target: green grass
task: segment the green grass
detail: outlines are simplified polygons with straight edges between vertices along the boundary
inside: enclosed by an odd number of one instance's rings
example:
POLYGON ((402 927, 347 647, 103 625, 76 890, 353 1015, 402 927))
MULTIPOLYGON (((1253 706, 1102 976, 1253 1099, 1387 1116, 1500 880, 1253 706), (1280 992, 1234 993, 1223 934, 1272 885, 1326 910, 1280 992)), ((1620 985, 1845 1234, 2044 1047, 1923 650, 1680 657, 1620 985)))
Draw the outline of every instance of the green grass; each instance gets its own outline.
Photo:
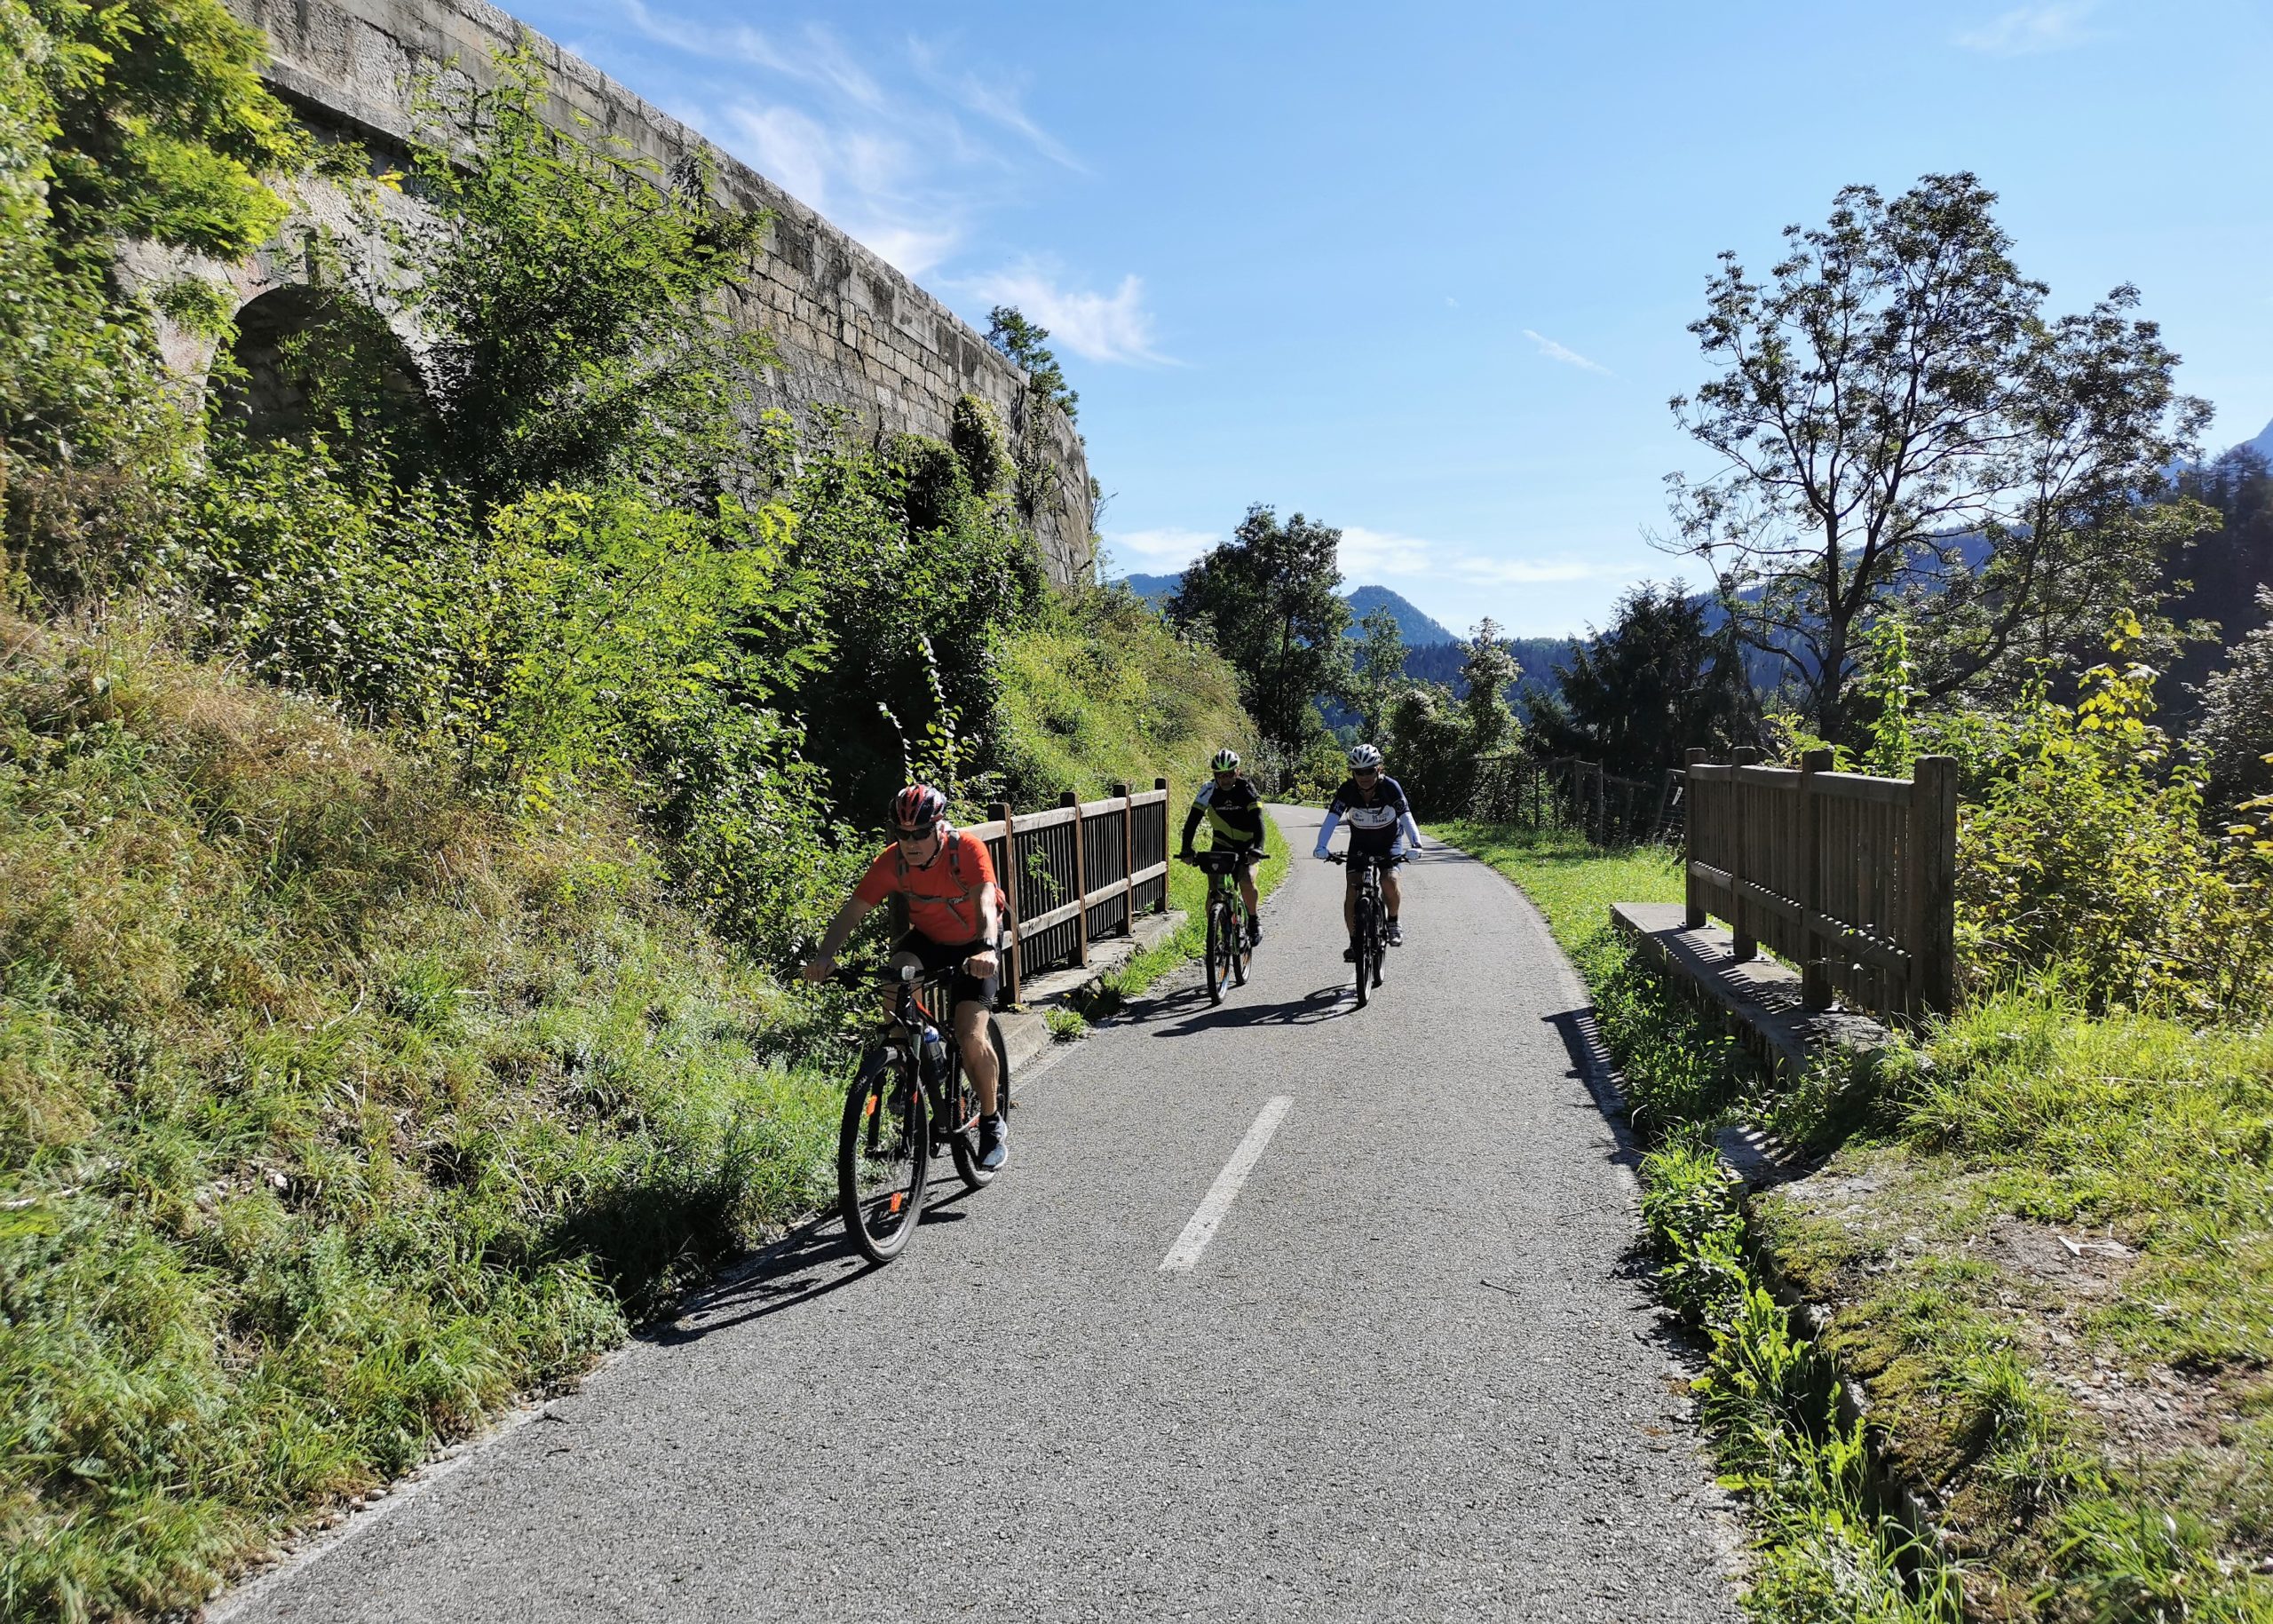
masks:
POLYGON ((1220 748, 1252 752, 1253 725, 1239 705, 1236 676, 1214 650, 1181 638, 1144 602, 1123 590, 1102 590, 1050 600, 1004 640, 997 666, 1007 725, 1010 791, 1019 806, 1051 804, 1067 788, 1087 797, 1105 795, 1114 781, 1148 790, 1157 776, 1170 779, 1173 813, 1178 817, 1220 748))
MULTIPOLYGON (((1644 1164, 1644 1208, 1667 1297, 1715 1335, 1707 1410, 1719 1449, 1760 1417, 1741 1396, 1715 1410, 1710 1384, 1754 1381, 1762 1362, 1821 1360, 1865 1388, 1876 1443, 1900 1476, 1928 1493, 1965 1569, 1965 1604, 1971 1617, 2056 1620, 2273 1619, 2273 1579, 2251 1571, 2273 1550, 2273 1036, 2128 1016, 2092 1017, 2045 994, 1992 997, 1909 1038, 1873 1073, 1771 1089, 1603 928, 1609 901, 1675 899, 1678 873, 1659 855, 1591 853, 1567 836, 1452 825, 1442 836, 1495 861, 1536 899, 1595 993, 1604 1030, 1637 1099, 1636 1122, 1665 1141, 1644 1164), (1818 1172, 1754 1199, 1748 1232, 1754 1253, 1832 1316, 1819 1348, 1793 1354, 1760 1324, 1744 1331, 1725 1240, 1694 1187, 1696 1132, 1738 1114, 1817 1145, 1828 1157, 1818 1172)), ((1875 1569, 1841 1540, 1860 1528, 1834 1430, 1818 1422, 1791 1428, 1787 1460, 1816 1462, 1796 1501, 1784 1478, 1752 1486, 1763 1551, 1749 1604, 1763 1618, 1878 1617, 1865 1587, 1825 1601, 1826 1574, 1858 1585, 1875 1569)))
POLYGON ((837 1094, 826 1068, 780 1057, 827 1051, 827 1034, 669 901, 653 859, 607 806, 562 807, 543 827, 520 827, 448 793, 447 768, 398 754, 315 707, 236 684, 128 638, 80 638, 10 621, 0 677, 0 1616, 59 1620, 146 1613, 188 1604, 278 1532, 401 1472, 523 1391, 569 1378, 724 1251, 749 1243, 824 1196, 837 1094))

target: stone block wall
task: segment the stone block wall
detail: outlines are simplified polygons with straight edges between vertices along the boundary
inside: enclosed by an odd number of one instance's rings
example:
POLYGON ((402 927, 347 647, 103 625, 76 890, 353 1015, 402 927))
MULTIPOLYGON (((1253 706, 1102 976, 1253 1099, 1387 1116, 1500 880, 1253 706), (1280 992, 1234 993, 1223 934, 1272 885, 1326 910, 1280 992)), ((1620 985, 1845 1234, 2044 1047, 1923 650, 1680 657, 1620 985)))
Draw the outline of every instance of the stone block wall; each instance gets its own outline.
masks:
MULTIPOLYGON (((954 401, 967 392, 986 401, 1009 428, 1038 406, 1032 429, 1051 472, 1034 519, 1048 574, 1063 585, 1087 575, 1092 554, 1089 474, 1080 439, 1056 408, 1029 402, 1026 376, 923 289, 765 178, 713 147, 717 189, 736 206, 770 210, 774 219, 763 272, 741 289, 737 317, 769 331, 781 360, 768 379, 774 403, 801 415, 816 402, 849 408, 874 429, 946 438, 954 401)), ((409 133, 408 87, 451 64, 479 83, 488 77, 493 52, 527 34, 563 117, 582 114, 599 134, 618 138, 666 168, 707 143, 693 131, 482 0, 226 0, 233 12, 268 34, 273 59, 267 78, 313 123, 360 139, 384 156, 403 151, 409 133)))

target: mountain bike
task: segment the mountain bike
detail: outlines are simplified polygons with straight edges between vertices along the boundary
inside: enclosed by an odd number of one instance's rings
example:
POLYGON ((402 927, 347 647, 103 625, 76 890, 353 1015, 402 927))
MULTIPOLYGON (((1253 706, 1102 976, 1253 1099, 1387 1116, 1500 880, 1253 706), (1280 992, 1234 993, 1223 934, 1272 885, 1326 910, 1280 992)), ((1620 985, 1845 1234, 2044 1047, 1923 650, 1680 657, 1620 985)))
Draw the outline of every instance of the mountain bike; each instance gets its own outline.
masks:
POLYGON ((1249 932, 1249 917, 1236 876, 1243 853, 1229 849, 1201 851, 1185 859, 1209 876, 1207 911, 1206 973, 1208 992, 1212 1004, 1222 1002, 1226 984, 1245 985, 1253 953, 1249 932))
MULTIPOLYGON (((831 978, 846 986, 881 986, 896 989, 891 1016, 861 1059, 844 1106, 838 1147, 838 1205, 848 1237, 872 1262, 886 1263, 905 1248, 921 1217, 932 1153, 946 1147, 963 1183, 975 1191, 993 1182, 996 1173, 978 1165, 978 1093, 965 1071, 951 1024, 934 1012, 948 1010, 949 972, 927 977, 918 966, 838 972, 831 978)), ((1001 1026, 990 1014, 986 1030, 998 1067, 998 1112, 1010 1109, 1010 1073, 1001 1026)))
POLYGON ((1336 864, 1351 863, 1358 867, 1358 887, 1355 907, 1356 996, 1359 1008, 1368 1003, 1369 988, 1381 986, 1386 952, 1387 912, 1382 892, 1381 875, 1406 860, 1399 855, 1358 853, 1330 853, 1328 860, 1336 864))

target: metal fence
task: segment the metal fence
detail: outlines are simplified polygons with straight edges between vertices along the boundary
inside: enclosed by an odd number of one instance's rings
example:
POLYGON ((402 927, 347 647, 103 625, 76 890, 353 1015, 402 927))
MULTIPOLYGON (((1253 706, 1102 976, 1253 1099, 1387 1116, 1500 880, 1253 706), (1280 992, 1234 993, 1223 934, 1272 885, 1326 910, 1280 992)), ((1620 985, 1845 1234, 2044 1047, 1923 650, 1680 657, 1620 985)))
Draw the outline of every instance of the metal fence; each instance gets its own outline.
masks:
POLYGON ((1479 758, 1469 814, 1484 820, 1579 828, 1598 844, 1620 845, 1638 841, 1658 842, 1678 837, 1683 811, 1683 772, 1676 768, 1651 781, 1609 774, 1601 764, 1570 757, 1540 759, 1514 754, 1479 758))
POLYGON ((1026 978, 1059 966, 1089 963, 1092 941, 1107 936, 1129 934, 1138 915, 1168 907, 1168 781, 1162 778, 1147 792, 1116 783, 1111 796, 1082 804, 1069 791, 1057 808, 1020 815, 999 802, 989 808, 994 820, 966 831, 986 841, 1015 922, 1004 963, 1007 1001, 1016 1003, 1026 978))
POLYGON ((1709 912, 1730 923, 1738 959, 1750 959, 1762 944, 1801 966, 1805 1006, 1826 1009, 1835 990, 1851 1006, 1888 1017, 1949 1009, 1952 996, 1957 764, 1947 757, 1922 757, 1909 780, 1830 771, 1830 750, 1809 751, 1798 771, 1760 766, 1757 749, 1738 749, 1730 763, 1707 763, 1703 750, 1691 750, 1686 772, 1686 905, 1689 927, 1702 927, 1709 912))

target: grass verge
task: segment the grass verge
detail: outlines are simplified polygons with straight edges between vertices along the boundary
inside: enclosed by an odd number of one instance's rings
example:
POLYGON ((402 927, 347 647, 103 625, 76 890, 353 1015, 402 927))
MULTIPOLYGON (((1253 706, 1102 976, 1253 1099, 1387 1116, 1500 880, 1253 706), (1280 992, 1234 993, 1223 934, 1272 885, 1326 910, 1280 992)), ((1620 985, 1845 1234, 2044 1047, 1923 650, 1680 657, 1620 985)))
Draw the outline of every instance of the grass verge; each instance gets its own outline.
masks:
POLYGON ((1605 923, 1608 901, 1677 899, 1678 870, 1655 853, 1594 853, 1568 836, 1459 825, 1438 833, 1499 866, 1532 895, 1587 981, 1653 1149, 1644 1165, 1645 1209, 1666 1298, 1713 1338, 1704 1411, 1724 1469, 1751 1493, 1762 1549, 1748 1606, 1764 1619, 1947 1617, 1959 1604, 1974 1618, 2080 1620, 2273 1620, 2273 1034, 2202 1032, 2140 1017, 2091 1018, 2042 994, 1993 997, 1908 1040, 1869 1078, 1813 1077, 1780 1094, 1620 946, 1605 923), (1740 1115, 1823 1153, 1815 1173, 1754 1197, 1747 1211, 1752 1253, 1828 1314, 1816 1343, 1798 1342, 1751 1279, 1733 1209, 1717 1217, 1704 1129, 1740 1115), (1857 1437, 1840 1431, 1826 1397, 1833 1370, 1863 1387, 1873 1442, 1897 1474, 1922 1492, 1955 1563, 1947 1578, 1899 1600, 1868 1578, 1910 1562, 1900 1530, 1873 1518, 1859 1489, 1857 1437))
POLYGON ((697 1271, 824 1196, 837 1091, 823 1066, 765 1058, 797 1050, 800 1013, 674 905, 628 821, 604 805, 564 808, 541 828, 514 824, 448 792, 447 768, 401 755, 312 705, 241 685, 128 636, 75 636, 9 620, 0 634, 0 1615, 72 1620, 189 1606, 286 1529, 402 1472, 524 1391, 572 1377, 697 1271))

